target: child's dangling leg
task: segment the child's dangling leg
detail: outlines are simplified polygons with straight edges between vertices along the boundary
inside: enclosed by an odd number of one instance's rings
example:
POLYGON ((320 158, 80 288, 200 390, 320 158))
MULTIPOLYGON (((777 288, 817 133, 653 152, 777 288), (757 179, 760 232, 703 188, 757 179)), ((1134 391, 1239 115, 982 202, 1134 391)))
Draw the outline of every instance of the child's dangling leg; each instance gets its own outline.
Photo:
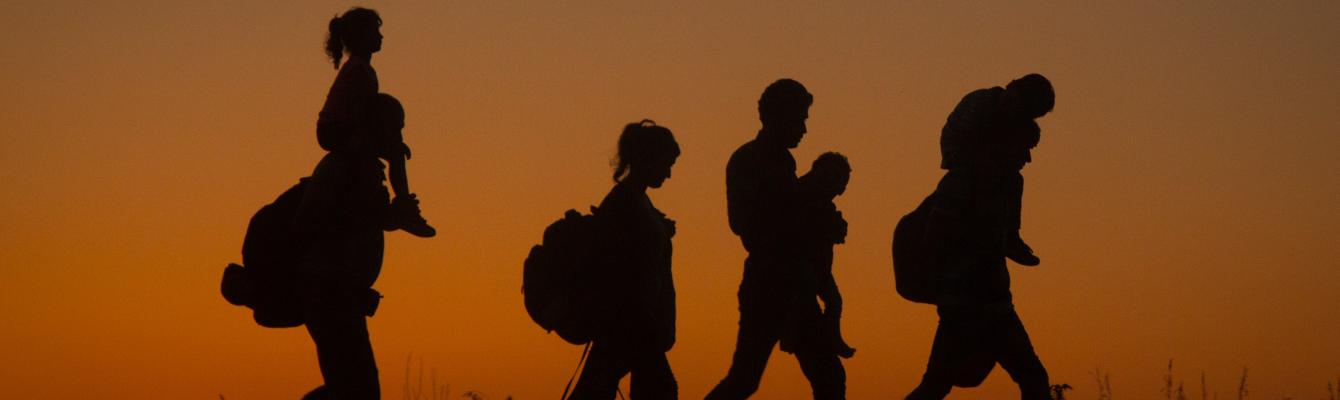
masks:
POLYGON ((436 235, 436 230, 422 217, 416 196, 409 192, 406 171, 406 159, 410 156, 407 145, 402 155, 390 157, 388 161, 389 165, 389 178, 395 197, 391 203, 391 216, 394 226, 418 237, 429 238, 436 235))
POLYGON ((1018 230, 1013 230, 1008 240, 1008 244, 1006 257, 1023 266, 1036 266, 1040 264, 1040 258, 1033 254, 1031 247, 1026 244, 1020 236, 1018 230))
POLYGON ((842 337, 840 325, 840 315, 832 312, 825 312, 823 322, 826 335, 829 339, 829 346, 840 358, 850 358, 854 356, 856 349, 849 346, 842 337))
POLYGON ((1021 215, 1023 188, 1023 177, 1017 170, 1014 174, 1007 176, 1008 194, 1007 198, 1009 215, 1007 220, 1009 232, 1006 241, 1006 257, 1021 265, 1028 266, 1036 266, 1040 264, 1040 259, 1033 252, 1031 248, 1022 239, 1019 232, 1021 225, 1021 215))

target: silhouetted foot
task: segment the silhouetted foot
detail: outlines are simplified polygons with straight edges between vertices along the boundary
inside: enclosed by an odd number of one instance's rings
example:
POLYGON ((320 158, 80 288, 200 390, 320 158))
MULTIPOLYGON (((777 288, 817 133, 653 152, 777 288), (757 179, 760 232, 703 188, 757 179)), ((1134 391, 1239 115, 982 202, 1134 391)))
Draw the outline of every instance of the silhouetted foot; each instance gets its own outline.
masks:
POLYGON ((436 236, 436 230, 425 221, 418 206, 418 201, 415 195, 411 194, 406 196, 398 196, 392 202, 393 214, 396 221, 396 227, 418 237, 429 238, 436 236))
POLYGON ((1021 265, 1032 267, 1040 264, 1040 259, 1034 255, 1032 249, 1020 238, 1016 237, 1005 256, 1011 260, 1021 265))
POLYGON ((847 344, 839 331, 834 330, 829 337, 830 337, 830 346, 834 353, 840 357, 845 359, 853 357, 856 350, 847 344))
POLYGON ((835 353, 840 357, 846 359, 852 358, 857 350, 849 346, 844 343, 840 343, 835 349, 835 353))

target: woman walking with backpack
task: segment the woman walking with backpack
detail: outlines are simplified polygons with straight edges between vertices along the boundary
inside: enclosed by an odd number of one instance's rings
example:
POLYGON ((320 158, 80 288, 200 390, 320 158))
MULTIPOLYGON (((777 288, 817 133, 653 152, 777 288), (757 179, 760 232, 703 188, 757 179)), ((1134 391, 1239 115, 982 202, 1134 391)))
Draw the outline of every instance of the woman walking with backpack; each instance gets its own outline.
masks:
POLYGON ((675 340, 675 294, 671 270, 672 238, 675 232, 675 224, 655 207, 646 193, 648 188, 660 188, 669 177, 680 150, 670 130, 649 120, 626 125, 619 139, 613 187, 595 212, 601 232, 596 251, 592 287, 597 291, 601 322, 595 332, 589 357, 570 398, 580 400, 607 400, 615 398, 619 381, 626 375, 631 375, 629 398, 638 400, 677 399, 677 385, 666 357, 675 340))

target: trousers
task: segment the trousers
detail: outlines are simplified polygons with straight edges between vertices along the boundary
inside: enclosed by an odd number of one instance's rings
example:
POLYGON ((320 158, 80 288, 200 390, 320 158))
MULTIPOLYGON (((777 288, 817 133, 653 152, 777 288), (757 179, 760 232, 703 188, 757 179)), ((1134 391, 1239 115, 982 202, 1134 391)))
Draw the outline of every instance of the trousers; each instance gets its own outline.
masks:
POLYGON ((1050 400, 1048 374, 1035 352, 1028 335, 1019 317, 1010 303, 997 303, 986 305, 943 307, 937 308, 940 320, 934 339, 926 371, 918 387, 905 398, 909 400, 942 399, 948 395, 953 386, 972 387, 980 384, 995 365, 999 364, 1019 386, 1022 400, 1050 400))

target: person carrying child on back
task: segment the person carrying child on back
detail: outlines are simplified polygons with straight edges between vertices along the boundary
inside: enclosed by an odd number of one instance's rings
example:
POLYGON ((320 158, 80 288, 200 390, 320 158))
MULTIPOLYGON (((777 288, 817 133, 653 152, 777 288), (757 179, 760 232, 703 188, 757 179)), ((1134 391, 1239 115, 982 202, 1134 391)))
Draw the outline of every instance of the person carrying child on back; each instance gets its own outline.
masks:
POLYGON ((405 162, 411 157, 410 148, 404 143, 399 132, 386 132, 372 123, 373 102, 379 91, 377 74, 370 64, 372 54, 380 51, 383 37, 380 32, 381 20, 375 10, 356 7, 331 20, 325 50, 339 72, 329 91, 317 123, 317 142, 323 149, 331 152, 372 154, 386 160, 389 167, 390 184, 395 196, 391 203, 393 229, 400 229, 419 237, 433 237, 437 233, 422 216, 418 208, 417 196, 409 191, 405 162), (349 58, 341 67, 341 60, 346 52, 349 58))
POLYGON ((367 60, 381 47, 380 19, 374 10, 355 8, 331 20, 326 50, 337 67, 346 49, 350 56, 333 85, 317 124, 318 143, 329 152, 320 161, 305 185, 294 223, 295 230, 306 247, 298 265, 298 291, 306 328, 314 343, 324 384, 306 395, 304 399, 380 399, 379 375, 368 332, 367 319, 377 311, 381 295, 371 288, 381 273, 384 251, 384 231, 402 229, 422 237, 432 237, 436 232, 420 217, 418 207, 405 182, 404 162, 409 153, 403 142, 404 111, 400 102, 390 95, 379 93, 376 76, 367 60), (397 198, 392 202, 385 187, 386 167, 378 158, 388 161, 397 198))
MULTIPOLYGON (((832 272, 834 245, 845 243, 848 224, 834 202, 835 198, 843 194, 850 179, 851 168, 846 157, 837 152, 827 152, 815 159, 809 172, 799 178, 798 218, 800 223, 797 246, 802 265, 801 273, 808 275, 798 280, 808 287, 799 296, 817 296, 823 303, 824 309, 819 323, 821 327, 817 332, 821 337, 818 342, 843 358, 851 358, 856 351, 846 343, 841 334, 840 321, 843 305, 842 298, 832 272)), ((782 350, 792 351, 794 335, 783 336, 781 343, 782 350)), ((796 334, 804 334, 807 330, 799 326, 792 326, 796 334)), ((794 313, 794 315, 808 315, 805 313, 794 313)))
POLYGON ((964 97, 949 116, 941 134, 942 168, 948 170, 936 188, 925 229, 936 267, 935 302, 940 319, 922 381, 905 399, 916 400, 945 398, 954 386, 971 387, 980 384, 998 363, 1019 387, 1021 400, 1050 400, 1049 377, 1014 306, 1006 258, 1026 266, 1038 266, 1039 260, 1019 236, 1023 179, 1020 171, 1031 159, 1030 150, 1037 145, 1041 131, 1034 120, 1051 112, 1056 98, 1050 80, 1038 74, 1029 74, 1000 87, 975 90, 964 97))

